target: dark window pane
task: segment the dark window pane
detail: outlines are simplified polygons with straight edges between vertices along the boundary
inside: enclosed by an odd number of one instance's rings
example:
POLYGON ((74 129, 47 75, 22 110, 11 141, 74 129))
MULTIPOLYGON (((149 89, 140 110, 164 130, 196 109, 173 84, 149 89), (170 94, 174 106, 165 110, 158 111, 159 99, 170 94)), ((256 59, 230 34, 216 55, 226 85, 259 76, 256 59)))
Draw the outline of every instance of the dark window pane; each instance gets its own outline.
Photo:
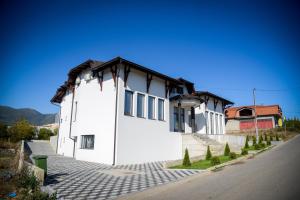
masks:
POLYGON ((164 120, 164 100, 160 99, 158 101, 158 119, 160 120, 164 120))
POLYGON ((125 103, 124 107, 125 106, 124 110, 124 114, 127 115, 132 115, 132 102, 133 102, 132 100, 133 96, 133 92, 129 91, 126 90, 125 93, 125 103))
POLYGON ((84 149, 94 149, 94 135, 82 135, 81 138, 81 148, 84 149))
POLYGON ((148 98, 148 118, 150 119, 154 119, 155 102, 155 98, 150 96, 148 98))
POLYGON ((137 97, 137 117, 144 117, 144 95, 140 94, 138 94, 137 97))

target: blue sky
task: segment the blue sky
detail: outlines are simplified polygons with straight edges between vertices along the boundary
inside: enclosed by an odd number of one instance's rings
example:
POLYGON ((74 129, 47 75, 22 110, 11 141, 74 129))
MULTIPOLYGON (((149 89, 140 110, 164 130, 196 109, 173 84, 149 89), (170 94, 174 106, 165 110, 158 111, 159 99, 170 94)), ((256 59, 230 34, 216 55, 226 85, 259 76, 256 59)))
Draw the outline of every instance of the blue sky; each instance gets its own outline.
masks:
POLYGON ((238 106, 252 104, 252 88, 258 88, 257 95, 257 103, 266 105, 271 104, 280 104, 285 114, 289 117, 296 116, 300 117, 300 63, 299 59, 300 51, 300 22, 299 5, 291 1, 216 1, 187 1, 170 3, 161 1, 147 4, 139 1, 8 1, 1 1, 0 10, 1 35, 0 39, 1 93, 0 104, 19 108, 24 107, 34 108, 43 113, 50 113, 57 112, 58 108, 49 102, 58 87, 66 80, 68 71, 73 67, 88 59, 106 61, 115 57, 119 56, 174 77, 183 77, 195 83, 198 90, 207 90, 229 99, 238 106))

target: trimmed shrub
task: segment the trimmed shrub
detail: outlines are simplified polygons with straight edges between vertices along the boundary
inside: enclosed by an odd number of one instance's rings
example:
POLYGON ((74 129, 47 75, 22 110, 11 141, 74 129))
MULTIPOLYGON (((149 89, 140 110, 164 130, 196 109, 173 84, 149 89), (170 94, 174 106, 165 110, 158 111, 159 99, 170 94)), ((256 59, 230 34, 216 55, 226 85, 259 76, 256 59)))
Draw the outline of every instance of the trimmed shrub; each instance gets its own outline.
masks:
POLYGON ((230 152, 230 149, 228 144, 227 142, 224 150, 224 156, 229 156, 230 152))
POLYGON ((222 163, 221 162, 219 158, 220 157, 215 156, 211 158, 211 165, 213 166, 217 165, 222 163))
POLYGON ((210 160, 212 156, 210 149, 210 147, 208 144, 207 149, 206 156, 206 160, 210 160))
POLYGON ((247 149, 242 149, 241 154, 242 155, 247 155, 248 153, 247 149))
POLYGON ((260 149, 260 145, 259 144, 255 144, 254 147, 255 150, 259 150, 260 149))
POLYGON ((266 144, 265 143, 261 143, 260 145, 259 143, 260 148, 265 148, 266 146, 266 144))
POLYGON ((189 157, 188 149, 186 147, 185 152, 184 158, 183 160, 183 164, 181 165, 186 166, 188 167, 191 166, 190 158, 189 157))
POLYGON ((256 136, 253 136, 252 139, 252 146, 255 146, 256 144, 256 136))
POLYGON ((230 152, 229 155, 230 159, 236 159, 237 157, 237 156, 235 152, 230 152))
POLYGON ((249 136, 247 134, 245 144, 244 148, 246 149, 249 148, 249 143, 248 145, 249 140, 249 136))
POLYGON ((259 136, 259 140, 258 144, 261 144, 263 142, 263 138, 262 135, 259 136))
POLYGON ((275 139, 276 137, 276 141, 279 141, 279 136, 276 132, 275 139))
POLYGON ((269 146, 271 145, 271 141, 268 139, 266 144, 269 146))
POLYGON ((267 141, 268 139, 266 132, 264 135, 264 141, 267 141))
POLYGON ((269 139, 270 137, 270 141, 273 141, 273 135, 270 134, 269 139))

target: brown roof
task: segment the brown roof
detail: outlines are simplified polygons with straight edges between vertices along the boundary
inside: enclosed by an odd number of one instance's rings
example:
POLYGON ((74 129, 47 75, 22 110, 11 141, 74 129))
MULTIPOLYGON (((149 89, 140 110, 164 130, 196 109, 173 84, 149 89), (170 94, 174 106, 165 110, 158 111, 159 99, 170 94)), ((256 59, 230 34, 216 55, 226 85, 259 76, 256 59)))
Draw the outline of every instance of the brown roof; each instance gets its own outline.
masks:
MULTIPOLYGON (((279 105, 270 105, 264 106, 258 105, 257 104, 256 109, 257 116, 261 116, 276 115, 281 116, 282 114, 282 113, 281 109, 279 105)), ((252 104, 251 106, 247 106, 233 107, 228 108, 225 110, 226 118, 230 119, 231 118, 236 118, 237 114, 237 110, 238 111, 245 108, 252 109, 254 109, 254 107, 252 104)))

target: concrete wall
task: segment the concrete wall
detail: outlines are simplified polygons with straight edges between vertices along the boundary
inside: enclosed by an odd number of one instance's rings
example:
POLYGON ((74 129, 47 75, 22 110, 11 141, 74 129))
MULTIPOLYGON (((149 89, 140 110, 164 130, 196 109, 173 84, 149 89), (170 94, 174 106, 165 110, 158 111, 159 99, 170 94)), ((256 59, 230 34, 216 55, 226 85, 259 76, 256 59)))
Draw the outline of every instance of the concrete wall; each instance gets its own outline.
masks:
POLYGON ((117 146, 117 155, 116 159, 118 164, 139 163, 167 160, 182 159, 182 140, 181 133, 170 132, 169 127, 170 123, 169 100, 165 98, 165 81, 153 76, 148 95, 146 89, 146 74, 142 72, 131 70, 128 80, 126 88, 124 87, 123 68, 120 72, 119 87, 118 115, 117 146), (134 92, 133 101, 133 116, 128 116, 124 115, 124 99, 125 89, 127 89, 134 92), (144 108, 145 118, 138 118, 136 115, 136 103, 137 93, 141 93, 145 95, 145 104, 144 108), (155 110, 156 116, 154 120, 148 119, 148 96, 150 95, 155 97, 155 110), (165 119, 162 121, 157 120, 157 104, 158 98, 163 99, 165 103, 164 106, 164 113, 165 119))
POLYGON ((244 146, 246 140, 246 136, 227 135, 226 134, 224 135, 208 135, 208 137, 217 141, 223 144, 226 144, 227 141, 229 145, 235 145, 244 146))
POLYGON ((230 133, 231 132, 235 132, 240 130, 240 126, 239 121, 240 120, 230 119, 228 121, 227 119, 226 126, 226 132, 230 133))
POLYGON ((51 136, 50 139, 50 144, 52 147, 55 153, 57 149, 58 136, 51 136))

